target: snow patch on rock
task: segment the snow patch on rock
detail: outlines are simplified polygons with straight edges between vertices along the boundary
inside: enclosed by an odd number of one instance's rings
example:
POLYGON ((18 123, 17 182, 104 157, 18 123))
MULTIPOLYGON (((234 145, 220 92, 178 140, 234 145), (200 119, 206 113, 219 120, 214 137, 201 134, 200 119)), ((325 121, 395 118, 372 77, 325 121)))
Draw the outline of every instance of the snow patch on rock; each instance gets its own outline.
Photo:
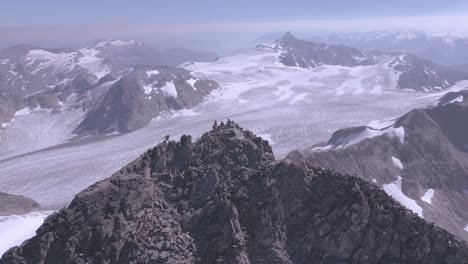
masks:
POLYGON ((195 84, 197 81, 197 79, 192 78, 186 81, 188 82, 186 83, 190 84, 195 91, 197 90, 195 86, 195 84))
POLYGON ((428 189, 425 193, 421 198, 421 200, 429 204, 432 204, 432 199, 434 195, 435 191, 434 189, 428 189))
POLYGON ((175 86, 174 83, 170 82, 166 82, 166 85, 160 88, 165 95, 167 96, 171 96, 175 98, 179 95, 178 94, 175 86))
POLYGON ((31 109, 28 107, 26 107, 16 112, 14 116, 16 117, 21 116, 23 116, 31 114, 31 109))
POLYGON ((465 96, 461 95, 456 98, 452 100, 445 104, 443 105, 454 103, 459 103, 463 102, 464 98, 464 97, 465 96))
POLYGON ((422 211, 422 207, 419 206, 416 201, 405 195, 402 191, 402 179, 399 175, 397 179, 395 182, 394 182, 387 184, 383 184, 383 188, 386 193, 392 197, 401 204, 421 217, 423 217, 422 211))
POLYGON ((393 156, 392 155, 392 160, 395 166, 396 166, 401 170, 403 169, 403 165, 401 161, 397 158, 393 156))
POLYGON ((153 75, 158 75, 159 73, 159 71, 157 70, 149 70, 147 71, 146 72, 147 76, 151 77, 153 75))
POLYGON ((144 91, 144 93, 148 95, 152 92, 154 87, 150 84, 145 84, 147 85, 143 85, 142 87, 144 91))

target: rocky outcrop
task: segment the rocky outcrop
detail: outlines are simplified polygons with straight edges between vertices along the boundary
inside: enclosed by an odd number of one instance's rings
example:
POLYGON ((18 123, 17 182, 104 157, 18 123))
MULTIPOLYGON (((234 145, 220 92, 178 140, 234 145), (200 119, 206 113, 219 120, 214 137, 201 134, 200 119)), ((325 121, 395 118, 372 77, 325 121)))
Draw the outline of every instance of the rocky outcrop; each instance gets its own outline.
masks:
POLYGON ((431 221, 463 239, 468 240, 468 233, 466 229, 468 222, 468 208, 466 202, 468 190, 468 91, 446 93, 435 105, 422 109, 415 109, 380 129, 364 127, 368 129, 368 133, 363 133, 363 127, 343 129, 335 132, 329 141, 305 150, 291 152, 286 158, 294 162, 305 161, 312 165, 333 169, 345 173, 354 174, 369 181, 378 186, 384 188, 396 183, 401 177, 400 194, 407 197, 400 202, 408 202, 421 208, 422 216, 427 220, 431 221), (347 139, 359 139, 349 145, 347 139), (395 135, 395 126, 400 132, 400 136, 395 135))
POLYGON ((14 195, 0 192, 0 216, 2 215, 23 214, 32 211, 40 206, 38 203, 31 199, 23 196, 18 195, 14 195))
POLYGON ((97 183, 78 194, 68 207, 48 218, 33 238, 5 253, 0 263, 242 263, 466 263, 468 259, 468 247, 447 232, 427 222, 406 210, 378 188, 359 178, 297 163, 277 162, 267 141, 231 123, 204 135, 194 143, 190 136, 183 135, 179 142, 164 142, 152 149, 107 179, 97 183))

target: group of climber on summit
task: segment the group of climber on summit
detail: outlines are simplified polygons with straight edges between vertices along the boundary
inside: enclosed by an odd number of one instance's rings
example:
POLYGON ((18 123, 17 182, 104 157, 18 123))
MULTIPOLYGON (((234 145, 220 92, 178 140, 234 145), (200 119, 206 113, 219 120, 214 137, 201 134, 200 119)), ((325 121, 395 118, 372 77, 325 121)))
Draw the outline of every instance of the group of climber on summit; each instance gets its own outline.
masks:
MULTIPOLYGON (((218 127, 218 125, 217 120, 215 120, 212 126, 212 130, 215 131, 218 127)), ((226 126, 230 127, 231 125, 232 123, 233 125, 234 121, 232 121, 228 118, 226 125, 226 126)), ((219 127, 224 127, 225 125, 223 121, 221 121, 219 127)))

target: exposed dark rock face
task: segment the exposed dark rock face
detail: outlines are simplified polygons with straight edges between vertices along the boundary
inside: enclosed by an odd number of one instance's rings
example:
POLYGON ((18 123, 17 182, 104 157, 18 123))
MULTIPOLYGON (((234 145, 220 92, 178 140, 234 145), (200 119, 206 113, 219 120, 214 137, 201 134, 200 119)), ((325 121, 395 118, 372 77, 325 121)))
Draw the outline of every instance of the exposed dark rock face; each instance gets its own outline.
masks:
POLYGON ((98 132, 102 133, 115 131, 124 132, 129 132, 142 127, 148 123, 151 119, 159 115, 161 111, 174 110, 179 110, 185 108, 190 108, 202 101, 204 97, 219 86, 216 82, 209 80, 199 80, 192 76, 187 70, 176 68, 160 66, 156 67, 142 66, 136 66, 133 70, 114 83, 106 93, 102 100, 97 102, 91 108, 84 119, 76 130, 77 133, 88 132, 98 132))
POLYGON ((22 196, 9 194, 0 192, 0 215, 23 214, 38 208, 40 205, 32 199, 22 196))
POLYGON ((422 214, 425 219, 433 222, 463 239, 468 240, 468 233, 465 229, 468 223, 468 208, 466 201, 468 192, 468 91, 460 91, 453 93, 449 93, 442 97, 436 105, 423 109, 415 109, 396 120, 394 126, 404 130, 404 141, 390 133, 365 139, 355 144, 348 145, 336 144, 346 138, 352 138, 351 134, 360 133, 363 127, 343 129, 334 133, 331 139, 317 149, 311 148, 307 150, 291 152, 286 159, 297 162, 305 161, 312 165, 319 165, 326 168, 332 168, 344 173, 354 174, 382 187, 396 181, 399 175, 402 179, 402 192, 417 203, 422 209, 422 214), (431 199, 424 198, 432 190, 431 199), (401 163, 401 169, 396 162, 395 158, 401 163))
POLYGON ((182 136, 179 142, 165 142, 150 150, 109 178, 97 183, 78 194, 67 208, 48 218, 34 237, 19 247, 13 248, 4 255, 0 263, 260 263, 466 263, 468 259, 468 247, 447 232, 429 223, 409 212, 376 187, 361 179, 301 164, 275 161, 269 143, 233 124, 205 134, 193 144, 190 136, 182 136))

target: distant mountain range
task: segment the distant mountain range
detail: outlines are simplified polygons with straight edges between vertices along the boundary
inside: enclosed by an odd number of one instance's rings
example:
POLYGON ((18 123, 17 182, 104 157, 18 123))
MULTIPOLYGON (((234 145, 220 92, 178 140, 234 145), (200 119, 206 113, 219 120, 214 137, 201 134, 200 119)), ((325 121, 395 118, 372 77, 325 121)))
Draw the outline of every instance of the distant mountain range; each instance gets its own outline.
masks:
POLYGON ((379 51, 363 52, 345 45, 330 45, 302 40, 295 38, 291 33, 287 33, 277 41, 278 45, 283 51, 280 58, 282 63, 288 66, 298 66, 304 68, 313 68, 325 65, 338 65, 351 67, 360 66, 376 65, 383 61, 388 61, 388 67, 392 68, 398 75, 398 88, 403 89, 412 89, 422 91, 431 91, 444 89, 452 85, 456 82, 468 78, 468 74, 451 69, 419 58, 411 54, 403 53, 384 53, 379 51))
POLYGON ((94 47, 88 47, 75 50, 51 50, 25 46, 17 46, 0 52, 0 100, 5 102, 0 109, 0 122, 6 124, 12 120, 17 113, 26 114, 34 110, 47 110, 55 113, 72 109, 81 108, 87 113, 84 121, 75 132, 95 131, 104 132, 128 132, 144 125, 161 111, 173 109, 177 110, 190 107, 201 101, 210 91, 218 86, 215 82, 205 82, 192 77, 189 72, 167 66, 155 66, 153 65, 173 64, 192 59, 202 58, 205 54, 198 56, 196 52, 179 49, 160 53, 154 49, 134 40, 99 41, 94 47), (179 56, 173 56, 176 52, 179 56))
POLYGON ((465 65, 468 60, 468 39, 466 36, 450 35, 435 35, 422 32, 414 31, 389 32, 385 31, 379 31, 377 32, 355 33, 334 34, 324 37, 314 37, 310 40, 334 44, 343 44, 348 45, 368 51, 377 50, 385 52, 405 52, 410 53, 427 60, 432 61, 445 66, 467 71, 467 67, 460 67, 460 65, 465 65))

